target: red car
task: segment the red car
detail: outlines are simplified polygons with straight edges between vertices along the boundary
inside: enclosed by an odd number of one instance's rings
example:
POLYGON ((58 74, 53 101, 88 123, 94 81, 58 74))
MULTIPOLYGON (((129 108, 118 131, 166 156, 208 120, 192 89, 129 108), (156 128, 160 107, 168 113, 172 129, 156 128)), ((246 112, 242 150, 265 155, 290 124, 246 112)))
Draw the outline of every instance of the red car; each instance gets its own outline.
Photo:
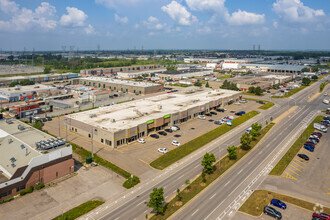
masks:
POLYGON ((330 215, 325 213, 318 213, 314 212, 312 217, 314 217, 325 220, 330 220, 330 215))

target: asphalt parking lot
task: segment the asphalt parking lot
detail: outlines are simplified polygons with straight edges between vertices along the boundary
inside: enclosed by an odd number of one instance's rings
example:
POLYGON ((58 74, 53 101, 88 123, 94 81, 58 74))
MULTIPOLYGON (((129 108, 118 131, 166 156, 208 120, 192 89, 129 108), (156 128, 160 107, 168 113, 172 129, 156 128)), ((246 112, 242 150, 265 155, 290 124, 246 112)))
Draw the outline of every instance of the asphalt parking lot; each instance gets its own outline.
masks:
MULTIPOLYGON (((275 207, 274 208, 280 212, 281 212, 283 220, 289 219, 290 220, 311 220, 313 212, 301 208, 287 203, 287 209, 285 210, 275 207)), ((264 213, 259 217, 257 217, 251 216, 241 212, 237 212, 232 219, 233 220, 243 220, 241 219, 248 220, 257 220, 255 219, 262 220, 274 220, 274 218, 266 215, 264 213)))
POLYGON ((0 219, 12 220, 23 219, 44 220, 53 218, 77 206, 87 201, 94 199, 109 200, 115 195, 124 191, 122 184, 125 180, 125 179, 103 167, 98 166, 87 168, 82 167, 78 170, 76 175, 55 184, 51 186, 16 199, 10 202, 6 203, 0 205, 0 219))
MULTIPOLYGON (((99 143, 94 142, 94 152, 95 152, 102 157, 114 163, 120 167, 138 176, 142 179, 147 179, 151 175, 159 171, 150 167, 148 164, 163 154, 157 151, 158 148, 167 148, 169 151, 177 147, 170 143, 174 140, 178 141, 181 145, 215 128, 219 126, 208 120, 218 120, 229 115, 236 117, 238 117, 233 114, 238 111, 243 111, 248 112, 256 109, 262 104, 259 104, 254 101, 249 101, 246 103, 242 103, 239 105, 234 104, 224 107, 228 110, 225 112, 217 112, 217 115, 213 115, 212 117, 206 116, 206 120, 197 119, 193 119, 178 125, 181 130, 171 133, 169 133, 165 136, 160 135, 159 139, 154 139, 149 136, 144 138, 147 142, 143 144, 137 142, 133 142, 115 149, 109 148, 99 143), (174 135, 180 135, 180 137, 174 137, 174 135)), ((80 136, 81 135, 68 131, 68 139, 73 142, 89 150, 91 150, 90 140, 86 137, 80 136)), ((57 118, 52 120, 54 121, 46 122, 44 129, 56 135, 59 133, 58 125, 59 123, 57 118)), ((61 133, 61 137, 65 137, 65 131, 63 118, 60 118, 61 133)))

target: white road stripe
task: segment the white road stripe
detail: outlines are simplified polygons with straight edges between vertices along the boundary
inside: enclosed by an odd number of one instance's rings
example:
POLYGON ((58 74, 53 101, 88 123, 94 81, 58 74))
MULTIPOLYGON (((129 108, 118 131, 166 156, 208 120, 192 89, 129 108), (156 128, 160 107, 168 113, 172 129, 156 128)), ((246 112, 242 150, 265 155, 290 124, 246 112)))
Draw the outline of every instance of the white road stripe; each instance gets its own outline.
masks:
POLYGON ((199 209, 198 209, 193 213, 192 213, 191 217, 192 216, 197 213, 199 209))
POLYGON ((214 198, 216 196, 216 192, 211 198, 210 196, 210 199, 214 198))
POLYGON ((223 186, 227 186, 230 182, 230 179, 229 181, 223 186))
POLYGON ((243 170, 242 168, 237 174, 240 174, 243 170))

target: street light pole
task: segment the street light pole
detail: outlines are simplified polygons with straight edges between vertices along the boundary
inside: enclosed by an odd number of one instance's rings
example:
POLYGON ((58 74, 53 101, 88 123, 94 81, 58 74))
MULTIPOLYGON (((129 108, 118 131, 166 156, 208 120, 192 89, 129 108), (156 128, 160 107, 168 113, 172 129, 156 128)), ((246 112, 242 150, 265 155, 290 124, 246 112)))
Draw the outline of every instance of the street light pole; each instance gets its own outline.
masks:
POLYGON ((66 142, 68 142, 67 133, 67 117, 65 120, 66 125, 65 123, 66 135, 66 142))
POLYGON ((59 132, 59 138, 60 136, 60 116, 58 116, 58 120, 59 124, 58 126, 59 132))
POLYGON ((92 126, 92 133, 91 140, 91 144, 92 150, 91 148, 92 155, 92 159, 93 157, 93 134, 94 130, 92 126))

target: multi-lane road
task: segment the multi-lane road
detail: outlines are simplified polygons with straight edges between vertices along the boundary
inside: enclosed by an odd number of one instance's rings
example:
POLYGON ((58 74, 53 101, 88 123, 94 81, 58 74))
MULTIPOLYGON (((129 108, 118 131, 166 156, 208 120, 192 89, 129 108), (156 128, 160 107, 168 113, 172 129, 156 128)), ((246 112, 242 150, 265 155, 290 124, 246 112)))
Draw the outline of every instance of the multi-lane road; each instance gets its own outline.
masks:
POLYGON ((150 193, 154 187, 163 187, 165 199, 168 200, 176 193, 176 189, 183 187, 186 179, 192 179, 198 175, 202 171, 201 161, 205 152, 212 152, 219 158, 225 155, 227 146, 238 145, 242 134, 251 124, 258 121, 260 123, 271 117, 276 118, 296 103, 298 109, 275 126, 258 147, 233 168, 225 175, 214 183, 176 213, 170 218, 177 219, 225 219, 230 218, 249 195, 263 180, 272 168, 294 141, 297 136, 303 131, 305 127, 317 114, 320 109, 320 104, 323 97, 319 96, 313 102, 307 103, 306 98, 313 92, 317 91, 319 83, 315 83, 314 85, 304 90, 292 97, 293 100, 287 99, 279 100, 277 105, 269 110, 265 111, 219 138, 211 143, 164 170, 158 175, 117 197, 110 201, 83 217, 89 219, 112 219, 116 220, 123 219, 128 220, 141 219, 145 219, 146 214, 150 214, 150 210, 146 205, 150 193))

